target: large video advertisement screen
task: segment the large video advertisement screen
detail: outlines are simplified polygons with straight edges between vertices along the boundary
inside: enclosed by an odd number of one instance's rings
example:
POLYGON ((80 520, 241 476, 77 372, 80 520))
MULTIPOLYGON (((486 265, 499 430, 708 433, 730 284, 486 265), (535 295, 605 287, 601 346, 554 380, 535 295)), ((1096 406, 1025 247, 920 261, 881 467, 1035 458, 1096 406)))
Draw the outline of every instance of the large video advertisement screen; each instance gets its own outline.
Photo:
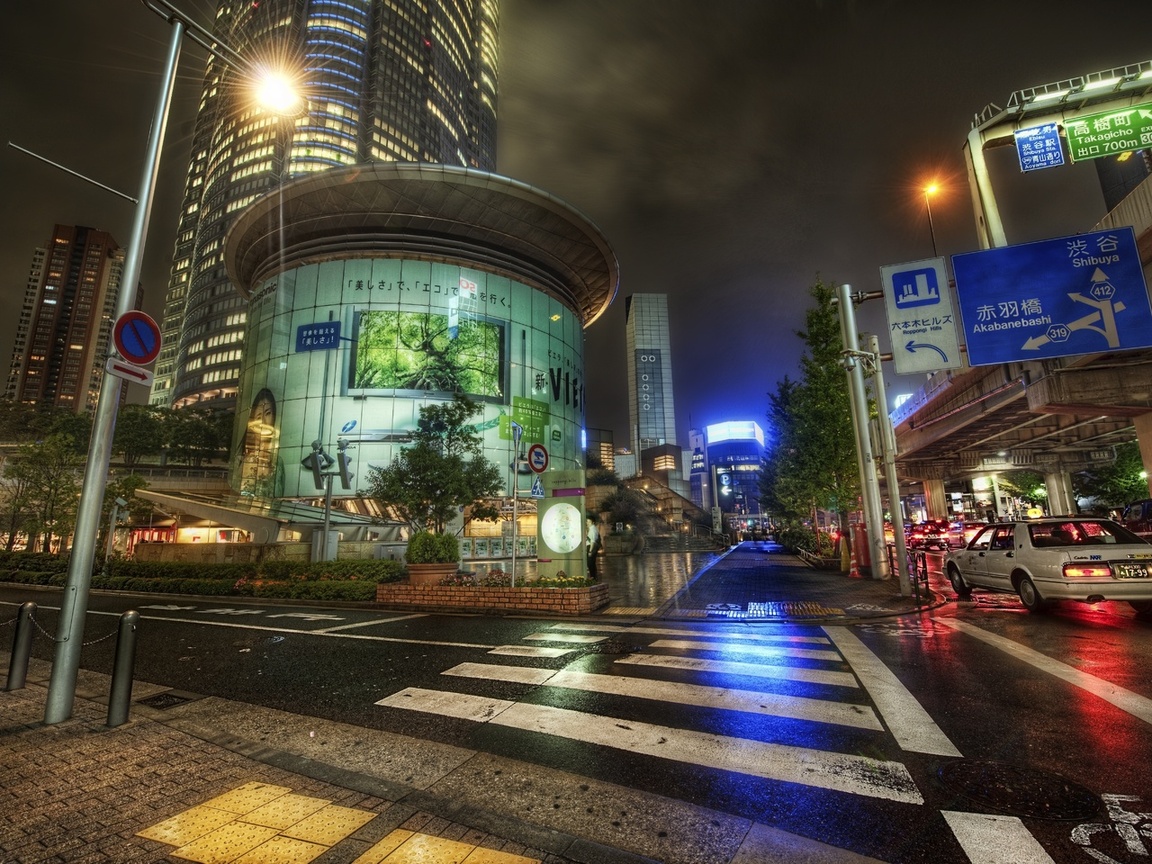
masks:
POLYGON ((477 400, 502 401, 505 395, 505 329, 502 322, 465 318, 450 328, 448 315, 390 310, 365 310, 355 313, 353 354, 348 385, 350 395, 400 395, 464 393, 477 400))

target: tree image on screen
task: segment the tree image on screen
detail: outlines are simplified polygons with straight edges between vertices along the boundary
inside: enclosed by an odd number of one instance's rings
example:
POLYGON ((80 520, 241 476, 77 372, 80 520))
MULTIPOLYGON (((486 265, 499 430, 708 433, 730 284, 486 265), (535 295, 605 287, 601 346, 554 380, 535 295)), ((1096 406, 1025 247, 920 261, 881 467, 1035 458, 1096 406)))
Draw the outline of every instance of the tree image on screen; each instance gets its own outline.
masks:
POLYGON ((446 315, 391 311, 365 311, 360 313, 351 389, 371 390, 412 390, 467 394, 480 397, 503 398, 503 331, 498 323, 461 318, 453 339, 446 315))

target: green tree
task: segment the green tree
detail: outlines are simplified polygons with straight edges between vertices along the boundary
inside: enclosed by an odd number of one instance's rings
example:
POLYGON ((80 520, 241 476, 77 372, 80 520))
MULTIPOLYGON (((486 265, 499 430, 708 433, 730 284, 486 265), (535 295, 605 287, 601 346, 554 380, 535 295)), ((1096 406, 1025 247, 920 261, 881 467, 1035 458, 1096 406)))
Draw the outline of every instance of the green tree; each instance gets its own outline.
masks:
POLYGON ((230 412, 219 412, 208 409, 186 408, 167 413, 166 424, 169 453, 173 461, 197 467, 226 453, 231 443, 231 433, 234 415, 230 412))
POLYGON ((470 507, 471 518, 491 521, 499 517, 499 508, 484 501, 496 496, 502 486, 501 469, 483 456, 481 435, 468 422, 481 408, 461 394, 451 403, 422 406, 411 446, 404 447, 388 467, 370 466, 367 475, 369 495, 385 509, 390 509, 417 531, 430 531, 441 533, 462 507, 470 507))
POLYGON ((1144 469, 1138 443, 1130 442, 1116 447, 1116 459, 1107 465, 1095 466, 1072 475, 1073 490, 1077 497, 1093 499, 1099 508, 1121 508, 1129 503, 1148 497, 1148 480, 1140 475, 1144 469))
POLYGON ((126 518, 132 522, 143 523, 148 520, 153 508, 151 502, 135 496, 136 489, 147 489, 150 483, 142 476, 135 473, 126 473, 110 477, 105 490, 100 527, 100 536, 96 548, 105 549, 107 542, 107 531, 111 521, 112 510, 117 497, 126 502, 125 508, 120 508, 119 515, 121 520, 126 518))
POLYGON ((29 550, 51 551, 54 540, 70 536, 74 527, 81 483, 81 470, 84 463, 83 456, 77 452, 75 439, 65 434, 52 434, 42 441, 21 445, 10 463, 11 477, 18 482, 26 484, 28 517, 26 523, 29 550))
POLYGON ((26 532, 32 517, 31 502, 31 479, 26 472, 19 469, 19 460, 8 460, 4 466, 4 481, 0 488, 0 509, 3 513, 4 522, 3 531, 6 537, 5 542, 5 551, 12 551, 20 535, 26 532))
POLYGON ((116 422, 112 448, 112 454, 121 456, 124 466, 130 470, 137 466, 143 457, 159 454, 163 450, 167 411, 153 406, 129 404, 120 409, 116 422))
POLYGON ((809 518, 815 508, 836 513, 842 530, 847 528, 847 514, 857 507, 860 491, 855 440, 847 382, 840 360, 842 342, 838 315, 832 304, 833 288, 818 280, 809 291, 816 304, 807 311, 804 330, 796 332, 806 345, 800 363, 801 381, 791 381, 786 376, 769 396, 770 442, 761 475, 761 507, 782 518, 800 519, 809 518))

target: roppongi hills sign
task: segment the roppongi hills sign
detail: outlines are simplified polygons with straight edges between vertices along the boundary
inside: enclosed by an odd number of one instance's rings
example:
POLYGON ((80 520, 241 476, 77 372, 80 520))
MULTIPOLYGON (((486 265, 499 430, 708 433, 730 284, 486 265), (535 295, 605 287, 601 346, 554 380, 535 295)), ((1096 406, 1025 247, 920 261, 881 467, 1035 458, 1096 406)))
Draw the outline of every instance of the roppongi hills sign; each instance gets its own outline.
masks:
POLYGON ((482 407, 474 422, 483 436, 485 456, 500 466, 512 461, 512 420, 523 428, 522 448, 538 442, 569 467, 581 464, 580 437, 584 413, 583 338, 577 315, 524 284, 456 265, 394 258, 351 259, 304 265, 268 281, 252 299, 240 393, 248 412, 232 480, 238 491, 273 497, 306 497, 316 493, 313 474, 298 467, 318 440, 330 451, 341 437, 354 447, 356 491, 366 489, 369 465, 387 465, 416 426, 421 406, 463 393, 482 407))

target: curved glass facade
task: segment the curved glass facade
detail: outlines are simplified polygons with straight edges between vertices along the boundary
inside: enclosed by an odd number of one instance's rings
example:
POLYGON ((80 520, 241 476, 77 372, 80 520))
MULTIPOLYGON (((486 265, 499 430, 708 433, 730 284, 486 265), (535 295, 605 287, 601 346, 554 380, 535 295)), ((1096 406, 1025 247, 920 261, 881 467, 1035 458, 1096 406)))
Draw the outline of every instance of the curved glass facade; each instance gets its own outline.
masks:
POLYGON ((312 453, 312 442, 348 441, 354 475, 351 494, 365 488, 369 465, 386 466, 416 424, 421 406, 465 392, 483 408, 473 421, 483 435, 486 458, 508 469, 506 483, 514 467, 510 420, 522 426, 521 454, 534 442, 547 447, 550 469, 582 468, 581 433, 584 415, 583 336, 579 315, 551 295, 507 277, 457 264, 397 257, 354 257, 301 265, 253 287, 239 395, 237 431, 230 482, 239 493, 264 497, 312 497, 319 494, 311 470, 300 463, 312 453))

